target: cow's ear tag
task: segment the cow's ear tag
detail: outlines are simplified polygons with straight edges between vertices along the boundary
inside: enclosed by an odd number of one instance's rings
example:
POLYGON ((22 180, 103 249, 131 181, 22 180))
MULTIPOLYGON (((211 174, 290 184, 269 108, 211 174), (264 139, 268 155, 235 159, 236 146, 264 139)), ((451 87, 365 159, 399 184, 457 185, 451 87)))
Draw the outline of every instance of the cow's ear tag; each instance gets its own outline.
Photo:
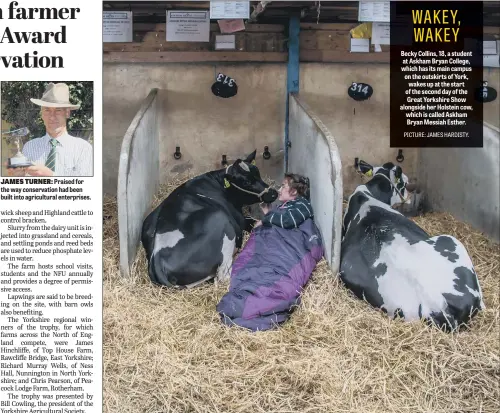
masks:
POLYGON ((365 174, 366 176, 371 177, 373 174, 373 170, 372 169, 368 170, 365 174))
POLYGON ((230 186, 230 184, 228 180, 227 179, 226 177, 224 180, 224 186, 225 188, 229 188, 230 186))
POLYGON ((252 160, 251 164, 253 165, 257 165, 256 164, 255 160, 252 160))

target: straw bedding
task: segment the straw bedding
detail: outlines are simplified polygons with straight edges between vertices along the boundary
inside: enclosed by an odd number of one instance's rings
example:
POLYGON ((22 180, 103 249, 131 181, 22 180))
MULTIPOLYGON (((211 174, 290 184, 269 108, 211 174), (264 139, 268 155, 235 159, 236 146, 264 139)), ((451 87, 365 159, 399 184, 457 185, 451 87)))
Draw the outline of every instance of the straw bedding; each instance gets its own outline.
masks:
MULTIPOLYGON (((209 284, 192 290, 172 291, 151 285, 147 276, 145 256, 141 246, 130 280, 120 279, 116 199, 107 198, 104 205, 104 411, 116 413, 191 412, 354 412, 359 413, 380 412, 500 412, 499 247, 470 227, 447 214, 435 213, 415 218, 416 222, 433 235, 444 233, 454 235, 463 242, 471 255, 481 283, 487 308, 474 319, 469 330, 454 334, 443 333, 420 322, 408 323, 390 319, 351 295, 332 274, 324 260, 320 262, 303 294, 303 301, 286 324, 276 331, 252 333, 242 329, 224 327, 214 309, 228 287, 209 284)), ((161 189, 157 203, 183 181, 177 178, 161 189)))

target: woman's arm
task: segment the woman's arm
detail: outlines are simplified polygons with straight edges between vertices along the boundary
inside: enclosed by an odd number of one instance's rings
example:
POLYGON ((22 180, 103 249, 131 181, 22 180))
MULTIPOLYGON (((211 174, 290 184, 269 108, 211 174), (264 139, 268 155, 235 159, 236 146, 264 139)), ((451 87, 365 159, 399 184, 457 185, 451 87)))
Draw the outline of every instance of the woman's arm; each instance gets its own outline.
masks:
POLYGON ((262 220, 262 225, 267 226, 275 225, 287 229, 296 228, 307 219, 313 216, 312 208, 309 202, 303 198, 299 198, 288 208, 278 208, 267 213, 262 220))

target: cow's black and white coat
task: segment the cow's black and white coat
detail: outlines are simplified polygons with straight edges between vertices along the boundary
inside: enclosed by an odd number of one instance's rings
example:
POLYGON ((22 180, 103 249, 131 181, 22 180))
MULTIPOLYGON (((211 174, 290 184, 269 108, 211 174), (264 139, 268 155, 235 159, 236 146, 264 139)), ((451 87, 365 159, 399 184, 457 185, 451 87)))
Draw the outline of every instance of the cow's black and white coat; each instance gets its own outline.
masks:
POLYGON ((396 203, 409 202, 408 179, 399 166, 388 163, 375 168, 361 160, 359 170, 372 179, 364 185, 359 185, 349 199, 344 217, 341 250, 340 277, 344 284, 359 298, 395 317, 399 316, 407 320, 425 319, 448 331, 454 330, 467 322, 480 310, 484 308, 481 289, 471 260, 463 244, 453 236, 443 235, 431 237, 415 223, 392 208, 396 203))
POLYGON ((148 271, 150 279, 157 285, 191 287, 215 277, 220 281, 227 281, 230 277, 233 258, 236 249, 241 248, 244 229, 249 229, 242 212, 242 207, 260 202, 271 203, 278 198, 277 191, 269 187, 261 178, 258 168, 254 164, 255 151, 244 160, 239 159, 233 164, 223 169, 209 172, 192 179, 179 186, 156 208, 144 220, 141 239, 148 259, 148 271))

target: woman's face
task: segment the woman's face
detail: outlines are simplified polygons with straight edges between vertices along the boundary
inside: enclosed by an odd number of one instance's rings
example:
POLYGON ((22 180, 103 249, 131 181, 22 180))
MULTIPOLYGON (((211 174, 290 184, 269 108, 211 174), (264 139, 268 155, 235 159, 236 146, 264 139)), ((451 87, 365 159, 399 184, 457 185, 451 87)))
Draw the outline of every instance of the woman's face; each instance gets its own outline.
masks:
POLYGON ((289 187, 288 179, 284 179, 280 188, 278 192, 279 192, 279 201, 284 202, 288 201, 293 200, 296 198, 296 190, 289 187))

